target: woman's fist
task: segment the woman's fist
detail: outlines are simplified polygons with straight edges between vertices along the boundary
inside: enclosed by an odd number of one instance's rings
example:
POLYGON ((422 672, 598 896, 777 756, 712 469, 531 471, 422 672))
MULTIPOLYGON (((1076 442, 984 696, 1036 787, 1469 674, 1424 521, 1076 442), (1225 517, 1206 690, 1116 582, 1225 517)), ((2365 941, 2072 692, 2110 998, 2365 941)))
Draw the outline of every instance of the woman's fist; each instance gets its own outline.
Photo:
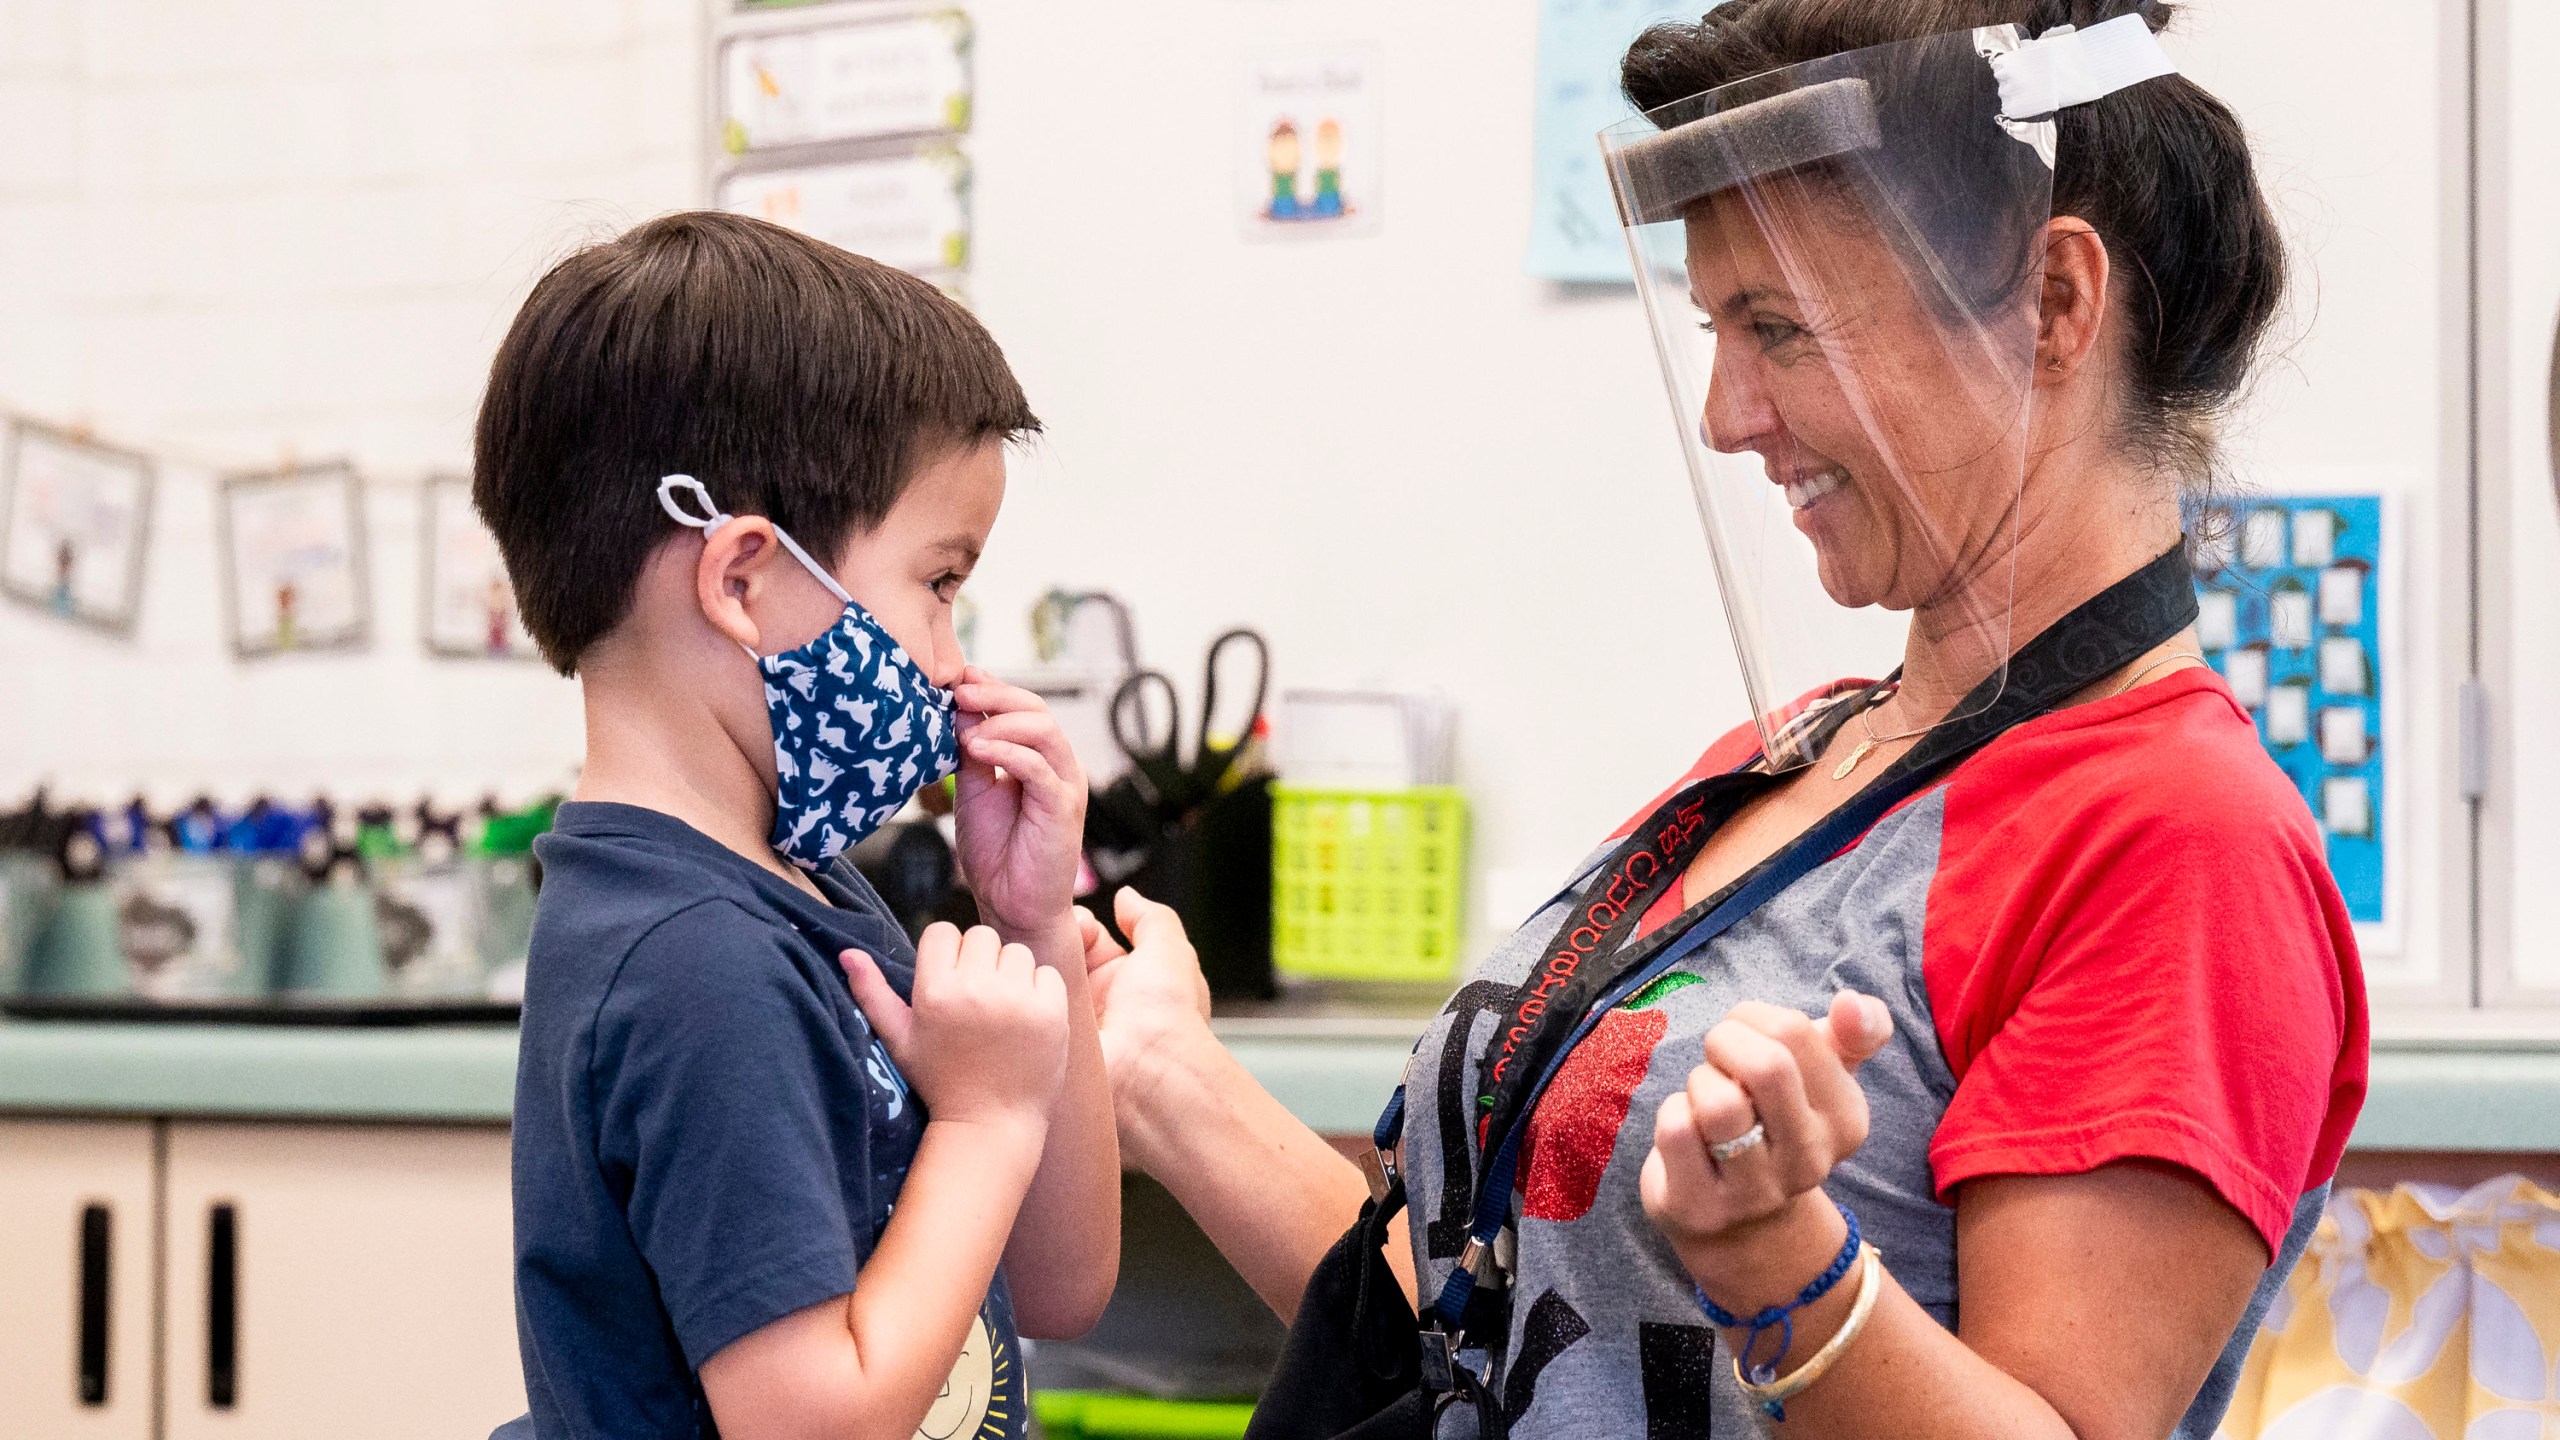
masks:
POLYGON ((1655 1144, 1641 1174, 1640 1192, 1647 1214, 1682 1251, 1745 1234, 1824 1182, 1835 1166, 1862 1146, 1868 1132, 1868 1106, 1853 1071, 1891 1039, 1892 1019, 1882 1001, 1844 990, 1821 1020, 1810 1019, 1796 1010, 1754 1002, 1739 1005, 1704 1037, 1704 1059, 1683 1089, 1667 1096, 1657 1113, 1655 1144), (1761 1139, 1738 1145, 1758 1126, 1761 1139), (1720 1144, 1730 1158, 1716 1158, 1720 1144))

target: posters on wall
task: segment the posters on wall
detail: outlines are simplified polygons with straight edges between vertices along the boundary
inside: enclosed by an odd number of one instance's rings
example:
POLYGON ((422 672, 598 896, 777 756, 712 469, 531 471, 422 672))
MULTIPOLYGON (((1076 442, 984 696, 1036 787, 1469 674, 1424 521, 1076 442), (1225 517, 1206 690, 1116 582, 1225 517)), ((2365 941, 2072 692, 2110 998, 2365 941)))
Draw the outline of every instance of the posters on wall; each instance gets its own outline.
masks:
POLYGON ((2201 531, 2207 538, 2198 562, 2199 637, 2209 659, 2255 719, 2265 747, 2302 793, 2324 833, 2330 866, 2355 922, 2374 926, 2385 922, 2389 823, 2385 744, 2384 507, 2379 495, 2274 497, 2212 514, 2201 531))
POLYGON ((353 469, 343 463, 236 476, 223 480, 217 506, 228 615, 235 652, 245 658, 293 651, 359 648, 370 639, 370 611, 361 487, 353 469))
POLYGON ((744 171, 726 176, 719 184, 716 203, 724 210, 774 222, 893 267, 934 278, 966 269, 970 248, 969 162, 957 149, 939 148, 903 155, 810 166, 744 171))
POLYGON ((1363 45, 1268 49, 1249 54, 1244 61, 1238 117, 1238 212, 1246 234, 1256 239, 1371 234, 1382 228, 1383 140, 1376 51, 1363 45))
POLYGON ((715 21, 711 83, 717 108, 713 203, 724 210, 769 221, 929 279, 954 296, 964 294, 971 244, 971 168, 964 141, 973 119, 972 34, 966 15, 954 7, 923 10, 841 2, 761 14, 746 8, 715 21))
POLYGON ((970 120, 969 21, 956 11, 773 32, 748 32, 731 36, 720 46, 718 94, 721 142, 730 155, 789 147, 967 130, 970 120))
POLYGON ((147 456, 109 447, 67 432, 25 421, 13 421, 0 441, 0 593, 58 616, 113 632, 129 633, 137 618, 156 471, 147 456))
POLYGON ((524 627, 498 545, 472 506, 469 479, 457 476, 435 476, 426 481, 423 492, 423 554, 425 642, 431 653, 458 658, 523 659, 540 657, 524 627))
POLYGON ((1661 0, 1543 0, 1540 15, 1535 101, 1532 228, 1525 267, 1533 276, 1568 283, 1629 283, 1630 261, 1596 141, 1599 132, 1631 114, 1619 84, 1619 67, 1629 44, 1648 24, 1663 20, 1697 21, 1702 5, 1667 5, 1661 0))

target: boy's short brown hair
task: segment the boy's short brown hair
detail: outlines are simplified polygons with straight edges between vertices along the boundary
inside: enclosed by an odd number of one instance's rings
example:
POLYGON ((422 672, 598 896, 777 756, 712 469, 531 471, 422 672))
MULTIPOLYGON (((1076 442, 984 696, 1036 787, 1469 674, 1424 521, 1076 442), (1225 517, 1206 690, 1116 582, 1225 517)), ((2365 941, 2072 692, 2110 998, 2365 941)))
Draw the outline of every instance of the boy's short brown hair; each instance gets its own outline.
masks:
POLYGON ((941 446, 1025 437, 1041 427, 995 341, 962 307, 923 280, 769 223, 713 211, 666 215, 561 261, 534 288, 496 354, 477 424, 473 501, 499 543, 525 626, 555 669, 573 675, 582 652, 621 622, 645 559, 676 532, 655 497, 661 475, 692 473, 728 513, 765 515, 822 558, 886 516, 916 468, 941 446))

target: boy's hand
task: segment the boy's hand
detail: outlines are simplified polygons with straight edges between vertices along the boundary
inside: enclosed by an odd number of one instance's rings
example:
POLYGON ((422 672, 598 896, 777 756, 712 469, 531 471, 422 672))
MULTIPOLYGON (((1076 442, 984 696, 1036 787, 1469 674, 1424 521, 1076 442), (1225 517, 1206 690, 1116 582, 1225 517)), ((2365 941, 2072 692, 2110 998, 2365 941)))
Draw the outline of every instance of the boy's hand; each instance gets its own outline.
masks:
POLYGON ((984 919, 1015 937, 1044 934, 1063 923, 1073 902, 1088 794, 1086 776, 1054 717, 1040 697, 971 666, 954 691, 960 759, 955 810, 958 861, 984 919))
POLYGON ((948 923, 929 927, 919 941, 912 1005, 900 998, 870 956, 854 949, 839 956, 859 1006, 934 1120, 1030 1124, 1043 1129, 1065 1069, 1068 996, 1058 973, 1035 963, 1026 946, 1004 944, 993 929, 976 926, 965 935, 948 923))

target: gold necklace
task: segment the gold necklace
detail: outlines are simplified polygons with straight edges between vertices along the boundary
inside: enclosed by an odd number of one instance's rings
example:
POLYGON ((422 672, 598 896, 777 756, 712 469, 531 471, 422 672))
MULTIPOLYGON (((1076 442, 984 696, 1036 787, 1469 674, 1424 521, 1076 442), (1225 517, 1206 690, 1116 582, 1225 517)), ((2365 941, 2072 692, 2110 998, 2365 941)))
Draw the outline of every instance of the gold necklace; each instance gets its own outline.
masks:
POLYGON ((2155 661, 2138 671, 2107 698, 2117 698, 2127 693, 2149 674, 2174 661, 2189 660, 2205 663, 2203 655, 2192 652, 2174 652, 2155 661))
MULTIPOLYGON (((1872 724, 1872 712, 1887 700, 1898 694, 1898 685, 1855 713, 1865 736, 1832 772, 1834 782, 1846 780, 1868 756, 1884 745, 1924 733, 1935 726, 1924 726, 1879 738, 1872 724)), ((2156 660, 2137 671, 2109 695, 2110 700, 2126 694, 2146 677, 2164 666, 2180 660, 2190 660, 2205 664, 2203 655, 2192 652, 2175 652, 2156 660)))
POLYGON ((1872 723, 1872 711, 1900 692, 1898 683, 1855 713, 1865 736, 1832 772, 1834 782, 1846 780, 1868 756, 1884 745, 1922 734, 1935 726, 1924 726, 1887 736, 1878 737, 1872 723))

